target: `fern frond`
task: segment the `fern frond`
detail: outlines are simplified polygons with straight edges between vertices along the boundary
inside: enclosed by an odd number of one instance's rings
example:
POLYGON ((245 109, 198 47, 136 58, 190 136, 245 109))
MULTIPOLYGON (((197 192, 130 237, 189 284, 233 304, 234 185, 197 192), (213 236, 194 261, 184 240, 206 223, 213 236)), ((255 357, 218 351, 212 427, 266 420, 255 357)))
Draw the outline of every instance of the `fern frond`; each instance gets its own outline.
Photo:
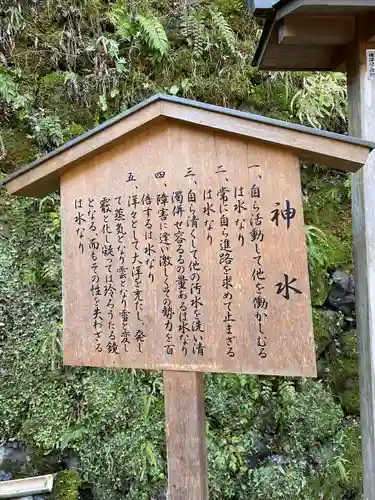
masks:
POLYGON ((157 18, 150 13, 147 17, 142 15, 138 15, 137 19, 141 28, 141 32, 143 36, 143 40, 150 49, 157 52, 163 56, 167 51, 169 47, 169 44, 167 36, 163 26, 157 18))
POLYGON ((115 5, 109 13, 108 16, 109 20, 111 21, 115 28, 117 37, 121 40, 129 40, 132 33, 132 23, 129 15, 127 11, 121 6, 115 5))
POLYGON ((18 95, 17 91, 17 87, 14 81, 10 75, 5 72, 0 71, 0 98, 4 100, 7 104, 11 104, 18 95))
POLYGON ((214 8, 211 8, 210 11, 212 21, 215 28, 219 37, 227 46, 232 53, 236 52, 235 51, 236 40, 235 35, 233 31, 229 25, 222 12, 214 8))
POLYGON ((30 95, 27 93, 19 93, 19 89, 16 83, 13 79, 11 74, 7 72, 0 67, 0 100, 4 101, 8 105, 12 108, 13 111, 21 110, 23 109, 25 111, 30 101, 30 95))
POLYGON ((42 152, 46 152, 62 145, 64 141, 62 128, 60 119, 56 116, 46 116, 44 117, 36 118, 34 124, 32 124, 33 133, 32 137, 38 142, 39 147, 42 152))
POLYGON ((192 48, 192 52, 194 57, 198 58, 202 57, 204 50, 206 38, 205 27, 204 22, 202 18, 198 16, 196 12, 189 12, 191 13, 184 12, 180 24, 180 28, 182 36, 184 37, 188 45, 192 48))

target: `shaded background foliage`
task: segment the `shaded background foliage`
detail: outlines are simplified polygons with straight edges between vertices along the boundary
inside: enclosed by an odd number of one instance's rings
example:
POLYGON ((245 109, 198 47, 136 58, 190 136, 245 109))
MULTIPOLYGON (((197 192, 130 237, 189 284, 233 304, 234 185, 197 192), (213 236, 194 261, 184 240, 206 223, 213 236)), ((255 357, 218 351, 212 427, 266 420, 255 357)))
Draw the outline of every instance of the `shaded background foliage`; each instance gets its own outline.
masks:
MULTIPOLYGON (((261 73, 250 65, 261 27, 246 11, 243 0, 212 0, 189 6, 177 0, 135 0, 108 2, 103 0, 30 1, 3 0, 0 9, 0 167, 2 176, 155 93, 163 92, 346 133, 346 84, 343 74, 299 73, 261 73)), ((12 469, 13 475, 70 469, 58 482, 57 498, 68 500, 91 498, 102 500, 162 498, 166 483, 166 463, 162 374, 127 370, 117 371, 64 367, 61 361, 61 279, 59 197, 57 192, 43 199, 12 199, 0 191, 0 443, 21 442, 32 459, 26 468, 12 469)), ((349 287, 342 288, 342 278, 352 271, 349 177, 311 164, 301 168, 319 380, 211 374, 205 376, 210 493, 212 500, 271 499, 360 499, 361 466, 355 320, 349 287)))

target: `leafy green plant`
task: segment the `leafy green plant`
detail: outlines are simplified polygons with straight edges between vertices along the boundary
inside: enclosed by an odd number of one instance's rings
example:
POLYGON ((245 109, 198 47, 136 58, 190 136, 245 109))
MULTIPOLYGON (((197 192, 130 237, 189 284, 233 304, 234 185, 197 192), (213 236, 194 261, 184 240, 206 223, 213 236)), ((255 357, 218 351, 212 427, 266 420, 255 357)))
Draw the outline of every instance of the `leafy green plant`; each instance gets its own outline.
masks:
POLYGON ((322 247, 324 248, 327 242, 326 234, 320 229, 311 225, 305 227, 307 241, 307 245, 309 257, 309 262, 311 266, 315 267, 317 266, 324 267, 327 262, 326 255, 322 247))
POLYGON ((114 4, 108 14, 108 17, 114 26, 116 35, 120 41, 130 41, 131 37, 134 33, 134 26, 129 14, 125 7, 118 2, 114 4))
POLYGON ((142 41, 147 46, 149 50, 161 56, 165 55, 169 47, 169 42, 164 27, 157 17, 150 11, 139 13, 135 16, 130 14, 124 5, 119 5, 115 4, 108 15, 115 28, 116 36, 122 41, 130 41, 138 39, 142 41))
POLYGON ((205 49, 206 36, 206 32, 204 20, 202 16, 199 11, 193 10, 185 10, 181 16, 180 21, 180 28, 182 36, 184 37, 189 47, 191 48, 193 57, 197 58, 201 58, 205 49))
MULTIPOLYGON (((6 104, 10 106, 13 111, 18 111, 26 108, 29 103, 31 98, 28 94, 21 94, 21 93, 11 73, 4 70, 0 67, 0 97, 6 104)), ((19 113, 19 116, 22 117, 22 114, 19 113)))
POLYGON ((26 25, 26 22, 22 12, 21 2, 10 2, 4 1, 0 7, 0 42, 7 46, 13 51, 15 44, 15 39, 16 35, 24 29, 26 25))
POLYGON ((10 74, 4 71, 0 71, 0 95, 3 100, 8 104, 12 104, 18 95, 17 87, 13 79, 10 74))
POLYGON ((222 12, 221 12, 216 8, 211 8, 210 11, 212 22, 217 31, 219 39, 221 39, 227 46, 229 50, 233 53, 235 52, 236 40, 234 33, 228 22, 224 16, 222 12))
POLYGON ((59 117, 55 116, 42 116, 40 117, 33 118, 33 123, 32 127, 33 131, 33 137, 37 142, 41 151, 44 152, 54 149, 62 145, 64 141, 62 125, 59 117))
POLYGON ((142 38, 145 42, 148 47, 153 51, 160 54, 161 56, 165 55, 168 49, 169 45, 167 36, 163 27, 159 20, 151 14, 146 15, 138 15, 137 18, 141 30, 142 38))
POLYGON ((317 73, 305 76, 302 79, 301 89, 296 92, 293 97, 290 105, 292 110, 301 122, 306 122, 316 128, 322 128, 324 122, 335 123, 336 127, 340 127, 340 122, 345 124, 346 118, 346 108, 347 104, 345 81, 345 76, 340 73, 317 73))

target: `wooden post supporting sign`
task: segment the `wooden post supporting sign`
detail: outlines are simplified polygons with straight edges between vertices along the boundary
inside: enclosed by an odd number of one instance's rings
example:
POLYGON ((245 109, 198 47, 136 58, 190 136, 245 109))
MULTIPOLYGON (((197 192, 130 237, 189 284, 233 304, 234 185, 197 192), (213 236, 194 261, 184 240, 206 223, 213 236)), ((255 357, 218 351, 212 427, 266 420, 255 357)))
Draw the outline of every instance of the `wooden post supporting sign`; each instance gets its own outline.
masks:
POLYGON ((208 500, 208 486, 206 448, 203 373, 193 372, 180 372, 164 371, 164 383, 166 426, 166 437, 168 460, 168 498, 175 500, 208 500))

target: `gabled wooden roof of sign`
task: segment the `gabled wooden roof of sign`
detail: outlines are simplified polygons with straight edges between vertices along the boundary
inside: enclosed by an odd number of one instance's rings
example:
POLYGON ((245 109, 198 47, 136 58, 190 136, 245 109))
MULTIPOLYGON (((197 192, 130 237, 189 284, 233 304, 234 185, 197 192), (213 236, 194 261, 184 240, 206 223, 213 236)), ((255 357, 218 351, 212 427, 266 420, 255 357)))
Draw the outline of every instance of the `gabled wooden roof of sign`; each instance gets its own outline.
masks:
POLYGON ((373 41, 375 36, 375 0, 286 0, 274 1, 272 7, 262 8, 266 5, 265 0, 247 0, 254 3, 250 6, 256 15, 265 16, 266 20, 260 41, 255 54, 252 64, 264 70, 316 70, 341 71, 345 70, 345 61, 347 50, 347 45, 354 39, 356 19, 357 15, 362 15, 365 25, 365 41, 373 41))
POLYGON ((43 196, 59 187, 59 179, 61 175, 80 161, 109 147, 126 135, 150 124, 159 119, 169 119, 231 133, 292 149, 303 160, 318 163, 349 172, 355 172, 365 163, 368 153, 375 148, 375 143, 277 120, 217 106, 171 96, 158 94, 150 98, 60 147, 52 152, 17 170, 2 181, 9 193, 30 196, 43 196))

